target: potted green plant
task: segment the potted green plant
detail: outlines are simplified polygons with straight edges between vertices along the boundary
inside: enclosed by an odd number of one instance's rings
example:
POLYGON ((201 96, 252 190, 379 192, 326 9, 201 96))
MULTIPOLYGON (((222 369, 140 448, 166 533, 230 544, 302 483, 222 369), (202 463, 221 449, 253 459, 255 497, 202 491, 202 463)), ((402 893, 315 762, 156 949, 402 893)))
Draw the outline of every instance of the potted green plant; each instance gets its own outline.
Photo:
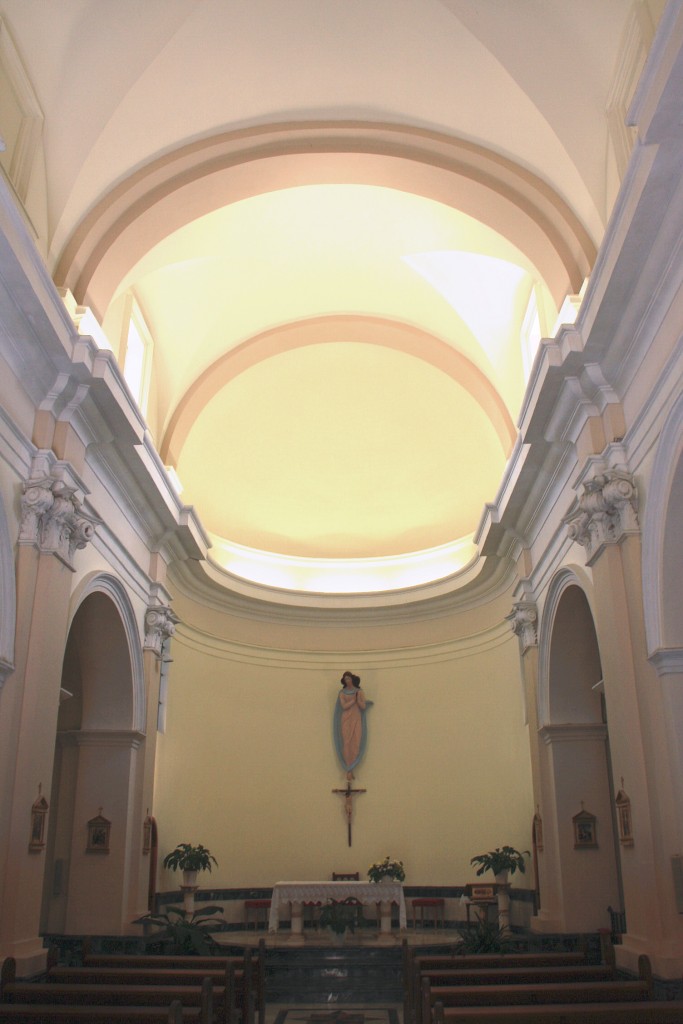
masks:
POLYGON ((479 919, 471 928, 467 928, 459 932, 460 940, 457 949, 458 955, 465 955, 495 953, 504 953, 509 951, 511 947, 509 932, 505 929, 501 929, 497 923, 479 919))
POLYGON ((159 935, 167 952, 173 954, 204 955, 214 955, 220 952, 221 948, 211 933, 219 928, 224 922, 214 920, 213 915, 223 914, 222 906, 213 905, 204 907, 200 910, 189 912, 181 907, 169 906, 165 913, 150 913, 138 919, 135 923, 159 926, 162 930, 159 935))
POLYGON ((163 867, 172 870, 181 870, 183 874, 183 882, 186 887, 191 887, 196 885, 197 872, 207 870, 211 872, 213 863, 217 865, 217 859, 201 844, 196 846, 186 843, 180 843, 171 853, 167 854, 163 861, 163 867))
POLYGON ((513 875, 518 869, 521 873, 525 873, 524 857, 530 855, 528 851, 521 852, 510 846, 503 846, 487 853, 475 856, 469 861, 473 865, 479 865, 476 875, 480 876, 487 871, 492 871, 498 883, 504 885, 507 881, 508 874, 513 875))
POLYGON ((386 880, 394 880, 402 882, 405 878, 404 862, 390 859, 388 855, 383 861, 372 863, 367 871, 369 880, 376 883, 386 880))
POLYGON ((347 900, 340 901, 330 900, 321 908, 319 920, 321 926, 328 928, 337 937, 341 939, 347 931, 355 932, 358 910, 358 905, 355 901, 347 900))

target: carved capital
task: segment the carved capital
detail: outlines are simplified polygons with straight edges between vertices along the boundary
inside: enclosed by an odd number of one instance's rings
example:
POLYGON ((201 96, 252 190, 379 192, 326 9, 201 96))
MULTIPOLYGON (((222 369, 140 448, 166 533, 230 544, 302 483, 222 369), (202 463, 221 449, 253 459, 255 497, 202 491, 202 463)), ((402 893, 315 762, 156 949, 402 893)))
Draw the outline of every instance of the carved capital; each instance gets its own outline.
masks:
POLYGON ((639 532, 638 511, 638 493, 631 474, 626 470, 615 468, 598 473, 583 484, 584 490, 575 507, 564 519, 569 537, 585 548, 589 565, 595 561, 606 545, 618 543, 626 534, 639 532))
POLYGON ((80 487, 67 479, 72 475, 66 463, 56 462, 49 466, 43 455, 34 467, 43 471, 30 477, 23 487, 21 502, 21 520, 19 543, 36 546, 42 553, 53 554, 72 570, 75 551, 86 546, 92 539, 101 520, 91 513, 86 512, 78 495, 80 487))
POLYGON ((162 605, 148 606, 145 616, 145 630, 144 649, 153 651, 157 656, 161 658, 164 643, 174 635, 178 618, 168 606, 162 605))
POLYGON ((514 603, 512 612, 505 619, 511 623, 512 631, 519 637, 523 652, 529 648, 538 646, 537 624, 538 618, 536 605, 531 602, 521 601, 514 603))
POLYGON ((1 691, 6 680, 14 671, 14 664, 0 656, 0 691, 1 691))

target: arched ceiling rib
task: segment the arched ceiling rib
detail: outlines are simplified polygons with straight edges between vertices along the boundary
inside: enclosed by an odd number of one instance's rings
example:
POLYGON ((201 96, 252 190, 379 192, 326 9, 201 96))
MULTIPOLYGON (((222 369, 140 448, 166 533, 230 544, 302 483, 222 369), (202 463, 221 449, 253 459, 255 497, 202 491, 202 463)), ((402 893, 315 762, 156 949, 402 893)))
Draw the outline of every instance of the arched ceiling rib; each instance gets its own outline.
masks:
POLYGON ((170 232, 229 203, 261 193, 307 184, 356 183, 386 186, 435 199, 470 215, 507 237, 538 267, 558 306, 568 291, 577 291, 594 260, 595 248, 583 226, 557 193, 538 177, 498 155, 463 141, 394 125, 330 124, 302 124, 268 127, 226 134, 186 146, 156 161, 127 178, 87 215, 64 250, 55 272, 55 280, 102 316, 125 273, 170 232))
MULTIPOLYGON (((177 465, 180 459, 184 443, 202 411, 219 393, 241 374, 258 365, 289 351, 309 346, 335 343, 377 345, 400 352, 427 363, 462 386, 480 407, 497 439, 504 459, 510 454, 517 433, 509 412, 489 380, 477 367, 456 350, 423 332, 405 325, 366 318, 336 316, 316 319, 292 324, 267 332, 224 354, 219 361, 207 369, 187 390, 172 417, 160 445, 160 455, 165 462, 177 465)), ((353 408, 353 395, 349 394, 349 406, 353 408)))

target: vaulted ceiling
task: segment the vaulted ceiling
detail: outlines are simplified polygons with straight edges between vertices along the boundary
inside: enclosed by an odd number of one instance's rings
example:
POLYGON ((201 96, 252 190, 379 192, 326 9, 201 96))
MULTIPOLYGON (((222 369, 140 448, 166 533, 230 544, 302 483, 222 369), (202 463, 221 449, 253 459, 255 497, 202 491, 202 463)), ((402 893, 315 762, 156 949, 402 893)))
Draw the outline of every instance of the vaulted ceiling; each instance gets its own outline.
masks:
MULTIPOLYGON (((0 0, 0 14, 25 64, 44 115, 48 230, 43 245, 56 281, 93 309, 117 352, 124 305, 133 295, 155 342, 147 416, 163 460, 175 470, 214 542, 212 558, 230 573, 288 589, 351 592, 400 588, 451 575, 477 558, 474 535, 485 504, 493 500, 516 436, 515 425, 538 335, 551 332, 565 297, 577 292, 589 274, 614 195, 607 108, 634 6, 620 0, 350 0, 81 0, 0 0)), ((653 19, 660 4, 639 5, 653 19)))

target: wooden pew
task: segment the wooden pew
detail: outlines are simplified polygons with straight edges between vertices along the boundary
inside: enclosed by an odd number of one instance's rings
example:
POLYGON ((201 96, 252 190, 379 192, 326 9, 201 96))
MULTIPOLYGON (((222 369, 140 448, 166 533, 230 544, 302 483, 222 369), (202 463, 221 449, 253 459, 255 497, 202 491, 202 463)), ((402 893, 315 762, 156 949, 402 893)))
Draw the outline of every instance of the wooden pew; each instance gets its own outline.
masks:
POLYGON ((227 968, 210 970, 206 968, 185 969, 161 968, 141 968, 73 967, 56 965, 49 968, 46 978, 46 985, 97 986, 117 987, 127 989, 147 987, 158 993, 165 987, 188 990, 189 1001, 207 978, 212 982, 214 1011, 217 1019, 225 1024, 234 1024, 239 1010, 244 1024, 251 1024, 249 1013, 254 1001, 248 999, 245 1007, 238 997, 245 987, 243 971, 236 971, 231 963, 227 968))
POLYGON ((482 1006, 445 1008, 438 1001, 435 1005, 433 1017, 434 1024, 589 1024, 661 1024, 680 1024, 683 1019, 683 1001, 649 1001, 619 1002, 493 1007, 482 1006))
POLYGON ((495 968, 501 966, 515 967, 570 966, 583 966, 594 962, 585 952, 569 951, 546 951, 511 953, 460 955, 456 953, 448 954, 421 955, 408 949, 413 966, 427 969, 446 968, 467 970, 489 968, 495 968))
POLYGON ((415 981, 415 1003, 412 1008, 412 1020, 418 1024, 423 1020, 422 1009, 422 987, 426 980, 433 989, 444 987, 501 986, 522 985, 608 983, 616 980, 616 973, 614 969, 605 965, 588 965, 582 967, 576 966, 502 968, 485 970, 461 971, 423 971, 415 981))
MULTIPOLYGON (((241 1010, 247 1005, 246 1021, 251 1022, 255 1013, 258 1017, 258 1024, 265 1024, 265 942, 261 941, 255 956, 249 948, 242 956, 200 956, 176 954, 114 954, 96 953, 92 951, 92 939, 86 938, 83 945, 83 966, 104 967, 165 968, 186 970, 227 968, 230 964, 234 965, 236 973, 235 1006, 241 1010), (240 992, 242 969, 244 973, 244 990, 240 992)), ((52 964, 48 960, 48 968, 52 964)))
POLYGON ((0 972, 0 1019, 28 1019, 37 1013, 43 1019, 50 1015, 65 1021, 70 1013, 76 1021, 83 1021, 89 1015, 98 1020, 139 1020, 165 1022, 176 1018, 180 1010, 180 1020, 197 1021, 201 1024, 213 1024, 213 988, 211 980, 205 977, 200 986, 145 986, 63 985, 47 982, 16 982, 16 960, 7 957, 0 972))
POLYGON ((176 1000, 167 1007, 115 1007, 101 1006, 101 1007, 43 1004, 0 1004, 0 1024, 118 1024, 188 1024, 188 1022, 203 1022, 200 1009, 186 1009, 176 1000))
POLYGON ((422 1022, 432 1022, 433 1008, 438 1001, 444 1008, 470 1006, 517 1006, 522 1005, 618 1002, 627 1002, 651 1000, 653 996, 653 983, 648 957, 640 957, 640 979, 631 981, 615 978, 608 981, 576 981, 548 983, 521 983, 516 980, 511 984, 462 984, 454 986, 432 986, 428 978, 422 979, 422 995, 421 1018, 422 1022))
POLYGON ((212 1006, 212 989, 210 980, 206 979, 201 987, 187 986, 164 986, 156 987, 149 985, 136 986, 118 985, 68 985, 34 982, 18 982, 6 986, 0 1008, 9 1003, 14 1005, 33 1003, 56 1005, 91 1006, 135 1006, 169 1006, 174 1002, 179 1002, 182 1007, 203 1007, 203 1019, 208 1019, 214 1015, 208 1011, 212 1006))
MULTIPOLYGON (((534 969, 561 969, 567 972, 566 979, 572 969, 576 971, 590 969, 583 980, 609 980, 614 972, 604 965, 600 966, 589 958, 585 952, 542 952, 460 955, 455 952, 449 954, 423 955, 413 951, 404 942, 403 953, 404 991, 404 1024, 413 1024, 420 1018, 421 976, 441 976, 446 984, 456 984, 459 976, 464 980, 471 971, 477 972, 479 983, 495 984, 498 980, 504 981, 503 977, 486 979, 484 971, 534 969), (453 975, 453 980, 446 981, 446 972, 453 975)), ((520 975, 518 980, 534 980, 531 974, 525 979, 520 975)), ((547 980, 563 980, 561 976, 547 980)))

